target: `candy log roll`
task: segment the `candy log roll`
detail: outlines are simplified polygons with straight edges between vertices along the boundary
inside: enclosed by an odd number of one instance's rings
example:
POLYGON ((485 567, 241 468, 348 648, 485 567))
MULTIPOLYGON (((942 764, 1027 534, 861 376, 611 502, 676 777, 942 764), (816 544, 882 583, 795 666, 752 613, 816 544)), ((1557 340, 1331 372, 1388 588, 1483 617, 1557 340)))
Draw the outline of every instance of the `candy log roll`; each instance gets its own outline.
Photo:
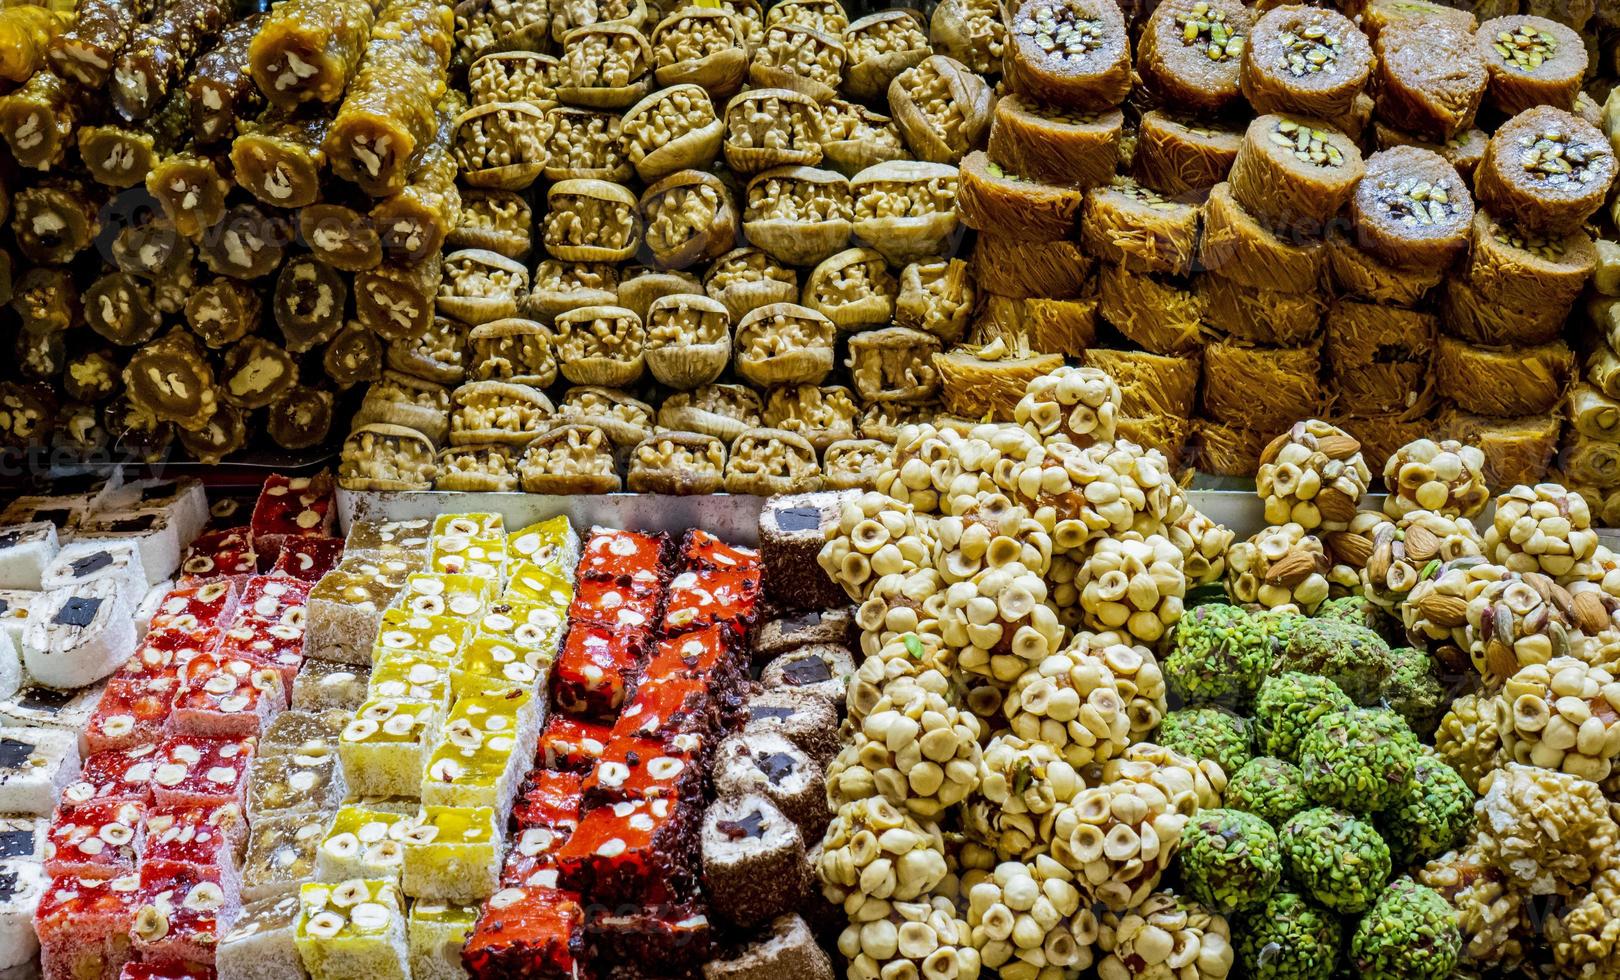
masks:
POLYGON ((230 154, 237 184, 263 203, 277 207, 296 208, 312 204, 319 198, 321 190, 320 176, 328 160, 323 145, 332 123, 320 116, 288 120, 273 112, 263 120, 251 126, 233 141, 230 154))
POLYGON ((154 4, 149 0, 86 0, 77 6, 75 21, 52 40, 47 55, 52 68, 61 77, 72 80, 92 91, 100 90, 105 84, 120 53, 129 42, 134 30, 153 13, 154 4))
POLYGON ((126 120, 139 121, 149 117, 180 82, 187 63, 214 38, 231 17, 232 7, 230 0, 168 0, 152 20, 135 31, 128 46, 121 52, 112 72, 112 104, 126 120))
POLYGON ((249 72, 269 103, 287 110, 305 101, 338 102, 359 66, 377 14, 370 0, 289 0, 272 8, 249 47, 249 72))
POLYGON ((257 13, 226 26, 220 31, 215 45, 196 59, 185 87, 194 139, 201 143, 210 143, 227 139, 234 135, 239 122, 259 117, 265 99, 250 75, 248 57, 249 47, 264 22, 265 14, 257 13))

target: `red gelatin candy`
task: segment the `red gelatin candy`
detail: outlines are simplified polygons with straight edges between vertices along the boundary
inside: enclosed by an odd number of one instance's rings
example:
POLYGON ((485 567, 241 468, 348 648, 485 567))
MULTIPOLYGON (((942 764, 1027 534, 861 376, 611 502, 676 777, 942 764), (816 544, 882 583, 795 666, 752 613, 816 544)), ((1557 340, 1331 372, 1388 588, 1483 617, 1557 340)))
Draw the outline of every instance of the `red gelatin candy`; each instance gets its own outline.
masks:
POLYGON ((159 861, 219 869, 235 880, 239 851, 245 845, 248 825, 242 809, 234 804, 221 805, 169 804, 150 807, 146 813, 139 855, 142 862, 159 861))
POLYGON ((273 717, 287 706, 287 695, 281 672, 247 659, 208 654, 195 657, 181 669, 182 686, 175 703, 169 726, 174 732, 207 736, 258 737, 273 717))
POLYGON ((179 676, 171 674, 139 680, 128 679, 117 675, 106 684, 96 709, 87 723, 84 738, 89 751, 95 753, 153 743, 161 740, 179 689, 179 676))
POLYGON ((303 627, 306 620, 306 608, 312 583, 285 576, 259 575, 247 580, 238 608, 235 624, 254 622, 268 625, 283 624, 303 627))
POLYGON ((284 544, 272 569, 272 574, 288 576, 312 583, 316 582, 341 561, 344 548, 344 539, 336 537, 313 536, 288 539, 284 544))
POLYGON ((143 803, 130 800, 94 800, 83 804, 65 807, 58 811, 47 833, 44 867, 52 877, 69 876, 84 878, 116 878, 133 873, 136 868, 146 807, 143 803))
POLYGON ((647 637, 645 633, 584 624, 578 624, 571 628, 553 670, 553 701, 561 711, 586 717, 607 718, 615 714, 633 687, 642 662, 647 637))
POLYGON ((656 627, 662 591, 624 583, 620 580, 599 579, 581 580, 577 583, 574 598, 569 611, 571 622, 594 624, 616 629, 642 630, 649 631, 656 627))
POLYGON ((463 948, 462 958, 472 980, 577 980, 586 975, 585 963, 584 914, 578 895, 544 887, 503 888, 485 901, 475 928, 463 948))
POLYGON ((696 887, 697 820, 695 803, 666 799, 640 799, 590 809, 554 857, 562 886, 591 897, 592 902, 644 904, 692 894, 696 887))
POLYGON ((745 628, 751 624, 756 616, 761 588, 761 573, 756 570, 716 571, 685 571, 672 580, 667 598, 663 624, 665 634, 670 635, 723 622, 735 623, 745 628))
POLYGON ((548 770, 562 770, 583 776, 593 770, 611 737, 611 726, 554 713, 550 718, 540 738, 536 764, 548 770))
POLYGON ((677 750, 658 741, 636 738, 613 738, 593 772, 583 780, 583 789, 587 806, 599 806, 625 800, 650 799, 695 799, 701 796, 703 772, 694 752, 677 750))
POLYGON ((130 931, 140 899, 138 875, 130 874, 111 879, 94 879, 68 876, 53 878, 41 898, 33 918, 41 949, 41 964, 43 980, 83 980, 88 977, 115 977, 131 956, 130 931))
POLYGON ((140 900, 131 929, 133 947, 143 961, 155 963, 185 962, 212 965, 218 941, 228 930, 240 910, 239 896, 232 882, 223 879, 220 869, 152 860, 143 863, 139 872, 140 900))
POLYGON ((235 612, 239 598, 239 591, 230 579, 222 579, 193 586, 173 589, 165 596, 151 622, 149 630, 154 631, 170 628, 192 631, 202 628, 221 628, 227 624, 235 612))
POLYGON ((689 570, 706 569, 725 571, 732 570, 759 570, 762 566, 762 558, 757 550, 729 544, 709 532, 694 528, 687 531, 682 541, 681 550, 683 567, 689 570))
POLYGON ((174 734, 159 746, 151 773, 152 798, 160 805, 185 803, 244 806, 248 770, 255 751, 255 739, 210 738, 194 735, 174 734))
POLYGON ((311 477, 291 477, 272 475, 266 481, 257 499, 250 521, 253 546, 262 559, 275 558, 288 539, 302 537, 329 536, 336 516, 333 495, 334 484, 329 473, 323 471, 311 477))
POLYGON ((96 752, 83 760, 79 779, 64 789, 60 806, 65 807, 87 803, 93 800, 130 800, 148 803, 152 798, 151 783, 156 767, 162 758, 157 745, 147 744, 128 748, 96 752))
POLYGON ((594 529, 583 547, 577 578, 619 580, 647 589, 661 589, 669 561, 670 541, 667 535, 599 528, 594 529))
POLYGON ((246 527, 204 532, 197 537, 188 548, 180 568, 187 584, 215 579, 253 575, 257 570, 257 557, 250 540, 250 530, 246 527))

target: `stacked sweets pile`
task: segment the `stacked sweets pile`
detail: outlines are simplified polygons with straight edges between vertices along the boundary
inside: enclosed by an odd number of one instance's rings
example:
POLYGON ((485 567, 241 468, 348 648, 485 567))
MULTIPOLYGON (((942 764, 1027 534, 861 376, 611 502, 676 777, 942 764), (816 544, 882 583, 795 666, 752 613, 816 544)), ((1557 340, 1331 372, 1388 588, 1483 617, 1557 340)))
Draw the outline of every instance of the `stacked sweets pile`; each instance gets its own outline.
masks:
MULTIPOLYGON (((1568 392, 1566 410, 1568 422, 1557 464, 1560 481, 1583 494, 1599 524, 1610 527, 1620 520, 1620 431, 1614 427, 1620 416, 1620 356, 1614 352, 1620 347, 1620 240, 1613 234, 1595 239, 1595 268, 1585 306, 1591 326, 1584 340, 1579 378, 1568 392)), ((1611 97, 1605 105, 1601 124, 1612 145, 1620 133, 1620 101, 1611 97)), ((1615 213, 1612 206, 1607 210, 1612 222, 1615 213)))
MULTIPOLYGON (((306 510, 285 478, 268 482, 255 508, 256 542, 266 557, 267 575, 187 575, 148 589, 143 568, 170 574, 181 565, 176 527, 193 536, 208 516, 200 485, 146 483, 101 490, 106 499, 132 508, 121 519, 149 533, 119 542, 96 540, 95 513, 61 517, 73 539, 45 563, 56 542, 37 537, 13 558, 12 573, 50 584, 56 561, 64 560, 79 578, 66 601, 50 590, 30 605, 23 643, 27 687, 8 701, 7 722, 42 726, 0 729, 7 751, 0 767, 0 786, 13 795, 0 808, 35 815, 9 821, 3 922, 7 963, 27 961, 40 949, 45 977, 152 975, 212 960, 214 944, 238 907, 239 853, 245 838, 248 770, 269 720, 281 712, 302 660, 304 594, 341 543, 322 536, 323 521, 297 520, 306 510), (138 610, 129 596, 149 594, 138 610)), ((68 497, 40 503, 64 506, 68 497)))
MULTIPOLYGON (((0 98, 0 134, 29 178, 0 199, 0 216, 9 213, 11 249, 1 250, 5 296, 21 324, 16 350, 21 373, 0 387, 7 443, 30 446, 56 439, 81 454, 119 446, 151 459, 165 455, 174 439, 199 460, 217 461, 263 430, 284 449, 303 449, 326 440, 337 391, 380 375, 386 339, 407 348, 430 328, 439 275, 439 246, 458 214, 448 133, 465 100, 446 85, 452 41, 452 12, 442 0, 304 0, 238 20, 232 4, 220 0, 156 3, 98 0, 79 5, 75 17, 44 20, 26 68, 7 77, 22 84, 0 98)), ((5 18, 41 20, 35 7, 5 18)))

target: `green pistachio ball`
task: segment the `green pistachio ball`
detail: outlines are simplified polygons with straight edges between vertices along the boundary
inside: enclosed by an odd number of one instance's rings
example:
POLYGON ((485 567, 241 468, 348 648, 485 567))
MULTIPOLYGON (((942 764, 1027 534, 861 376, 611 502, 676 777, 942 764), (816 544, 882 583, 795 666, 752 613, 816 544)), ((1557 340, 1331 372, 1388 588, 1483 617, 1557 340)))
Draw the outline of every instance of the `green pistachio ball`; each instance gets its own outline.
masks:
POLYGON ((1320 620, 1336 620, 1346 622, 1369 629, 1382 635, 1388 619, 1384 611, 1363 596, 1351 595, 1328 599, 1318 607, 1313 618, 1320 620))
POLYGON ((1403 877, 1391 884, 1357 925, 1351 940, 1351 958, 1359 975, 1370 980, 1446 980, 1458 961, 1462 942, 1453 907, 1436 891, 1403 877))
POLYGON ((1223 799, 1226 806, 1256 814, 1275 826, 1279 826, 1295 814, 1313 806, 1305 790, 1302 775, 1298 767, 1283 760, 1263 756, 1252 759, 1230 777, 1223 799))
POLYGON ((1259 617, 1237 606, 1213 604, 1194 607, 1177 623, 1163 670, 1169 691, 1190 705, 1216 704, 1242 708, 1251 702, 1271 663, 1272 647, 1266 628, 1259 617))
POLYGON ((1260 686, 1255 705, 1255 740, 1257 749, 1265 754, 1287 761, 1297 761, 1300 741, 1322 715, 1352 707, 1352 703, 1332 680, 1310 674, 1291 672, 1268 678, 1260 686))
POLYGON ((1253 613, 1259 621, 1270 643, 1273 663, 1286 648, 1289 638, 1298 626, 1308 621, 1308 617, 1295 612, 1283 610, 1260 610, 1253 613))
POLYGON ((1389 710, 1352 708, 1322 716, 1301 739, 1299 764, 1307 793, 1316 804, 1336 807, 1360 814, 1379 812, 1395 805, 1405 791, 1405 784, 1409 781, 1420 745, 1400 717, 1389 710))
POLYGON ((1243 917, 1239 949, 1246 976, 1253 980, 1328 980, 1334 973, 1343 936, 1343 927, 1340 918, 1295 892, 1277 891, 1265 902, 1243 917))
POLYGON ((1345 694, 1358 704, 1369 704, 1375 701, 1384 680, 1392 670, 1388 644, 1373 631, 1346 621, 1331 619, 1308 619, 1293 628, 1282 653, 1273 666, 1273 672, 1297 671, 1326 677, 1334 681, 1345 694))
POLYGON ((1411 647, 1400 647, 1391 649, 1392 670, 1380 689, 1379 700, 1403 717, 1418 735, 1432 735, 1450 704, 1438 675, 1434 658, 1426 651, 1411 647))
POLYGON ((1370 908, 1383 890, 1391 872, 1391 856, 1387 845, 1372 825, 1346 812, 1326 807, 1319 807, 1297 814, 1284 825, 1280 834, 1287 875, 1291 882, 1317 902, 1340 913, 1355 914, 1370 908))
POLYGON ((1280 880, 1282 868, 1282 855, 1278 838, 1270 825, 1259 816, 1236 809, 1211 808, 1199 810, 1183 829, 1179 856, 1184 886, 1192 897, 1217 912, 1228 914, 1254 907, 1268 898, 1280 880))
POLYGON ((1403 867, 1420 864, 1460 845, 1474 821, 1475 794, 1464 778, 1448 765, 1431 749, 1424 747, 1415 753, 1412 774, 1395 803, 1380 814, 1379 823, 1394 855, 1403 867))
POLYGON ((1235 773, 1252 755, 1248 721, 1238 716, 1216 708, 1192 708, 1168 712, 1162 719, 1157 740, 1160 744, 1196 759, 1205 759, 1216 762, 1225 773, 1235 773))

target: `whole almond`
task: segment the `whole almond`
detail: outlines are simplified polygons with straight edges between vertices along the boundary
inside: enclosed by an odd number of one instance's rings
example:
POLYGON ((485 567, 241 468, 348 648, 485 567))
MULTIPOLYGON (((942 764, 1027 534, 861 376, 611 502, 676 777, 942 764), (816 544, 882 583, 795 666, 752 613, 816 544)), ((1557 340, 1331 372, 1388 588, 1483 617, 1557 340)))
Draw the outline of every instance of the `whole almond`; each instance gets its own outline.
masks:
POLYGON ((1460 627, 1467 622, 1468 602, 1460 597, 1431 592, 1419 599, 1417 605, 1424 618, 1439 627, 1449 629, 1460 627))
POLYGON ((1593 589, 1573 594, 1571 605, 1576 628, 1590 636, 1603 631, 1611 626, 1611 617, 1599 593, 1593 589))
POLYGON ((1439 536, 1425 528, 1414 524, 1407 528, 1404 535, 1404 546, 1407 557, 1414 562, 1421 564, 1426 563, 1437 555, 1442 542, 1439 536))
POLYGON ((1361 448, 1360 442, 1348 434, 1338 433, 1322 436, 1317 439, 1317 450, 1334 459, 1345 459, 1359 452, 1361 448))
POLYGON ((1325 536, 1325 541, 1335 561, 1358 569, 1366 567, 1373 553, 1373 542, 1365 536, 1346 532, 1331 532, 1325 536))
POLYGON ((1348 523, 1356 516, 1358 502, 1337 489, 1328 488, 1321 491, 1314 500, 1324 521, 1343 525, 1348 523))
POLYGON ((1265 577, 1265 583, 1291 589, 1314 574, 1325 571, 1328 567, 1325 555, 1306 550, 1302 548, 1296 548, 1268 567, 1265 577))

